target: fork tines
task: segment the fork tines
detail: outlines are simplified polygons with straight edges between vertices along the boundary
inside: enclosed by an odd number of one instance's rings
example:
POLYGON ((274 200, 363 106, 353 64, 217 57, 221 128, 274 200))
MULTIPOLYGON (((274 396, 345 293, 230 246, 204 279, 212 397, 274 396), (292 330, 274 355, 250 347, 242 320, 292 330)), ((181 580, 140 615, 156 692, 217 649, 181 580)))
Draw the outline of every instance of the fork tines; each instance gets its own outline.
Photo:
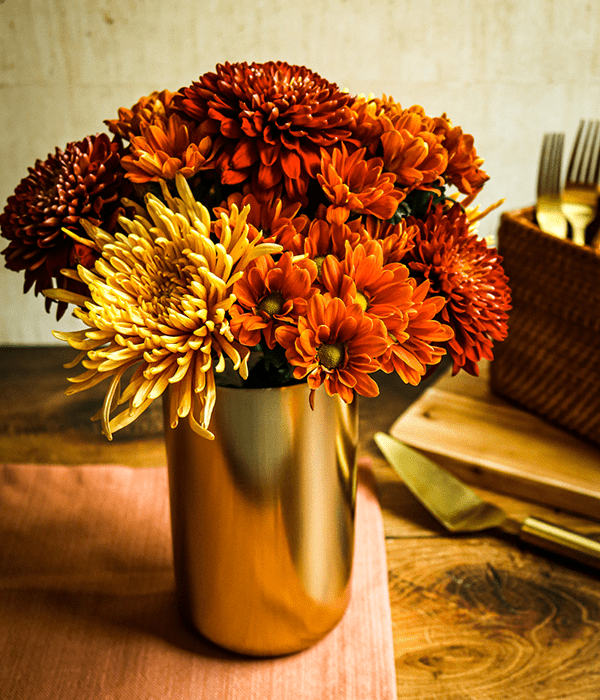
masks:
POLYGON ((562 209, 571 225, 573 242, 579 245, 585 245, 592 232, 587 231, 588 227, 595 219, 598 207, 598 180, 600 172, 600 120, 589 121, 586 127, 583 119, 579 125, 568 167, 562 199, 562 209))
POLYGON ((596 120, 589 120, 585 130, 585 120, 581 120, 578 129, 567 171, 567 183, 585 183, 589 185, 597 185, 600 172, 600 152, 598 140, 600 133, 600 121, 596 120))
POLYGON ((560 238, 567 238, 567 223, 561 208, 561 186, 560 179, 564 139, 564 133, 545 133, 543 138, 538 173, 536 213, 537 222, 540 228, 547 233, 554 235, 560 238))
POLYGON ((545 133, 543 137, 538 174, 538 183, 537 192, 538 196, 545 194, 560 194, 560 174, 564 141, 564 133, 545 133))

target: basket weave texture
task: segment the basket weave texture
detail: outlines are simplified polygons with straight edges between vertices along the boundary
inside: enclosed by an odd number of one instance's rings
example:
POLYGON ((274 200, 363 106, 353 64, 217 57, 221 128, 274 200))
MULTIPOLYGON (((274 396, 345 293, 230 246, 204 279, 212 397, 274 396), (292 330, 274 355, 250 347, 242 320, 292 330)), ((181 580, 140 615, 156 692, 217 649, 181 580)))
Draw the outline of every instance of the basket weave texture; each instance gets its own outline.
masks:
POLYGON ((503 213, 498 233, 498 247, 512 292, 513 308, 509 315, 509 330, 507 339, 495 346, 495 358, 491 365, 491 388, 494 393, 564 429, 600 444, 600 255, 590 248, 586 248, 544 233, 534 222, 534 208, 503 213))

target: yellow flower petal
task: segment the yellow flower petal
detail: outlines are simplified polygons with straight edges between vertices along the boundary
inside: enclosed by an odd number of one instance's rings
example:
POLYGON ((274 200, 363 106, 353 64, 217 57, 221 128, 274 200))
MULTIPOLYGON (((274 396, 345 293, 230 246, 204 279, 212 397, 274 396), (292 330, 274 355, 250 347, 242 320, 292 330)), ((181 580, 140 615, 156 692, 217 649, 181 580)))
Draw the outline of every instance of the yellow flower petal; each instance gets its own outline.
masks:
POLYGON ((203 205, 195 200, 185 179, 179 172, 175 178, 179 197, 173 196, 162 182, 163 201, 148 193, 143 211, 137 206, 134 221, 121 217, 120 224, 125 232, 112 235, 85 222, 85 232, 103 253, 92 271, 79 266, 77 274, 89 290, 89 297, 60 290, 48 290, 51 297, 77 304, 74 314, 88 327, 82 332, 55 334, 81 352, 77 359, 87 371, 74 378, 70 393, 86 389, 110 377, 110 383, 99 415, 104 433, 111 439, 112 433, 131 422, 168 389, 169 395, 168 418, 172 426, 187 415, 196 432, 209 436, 209 424, 216 397, 214 372, 225 369, 225 358, 229 357, 242 377, 247 377, 249 350, 235 343, 226 314, 236 300, 231 290, 251 260, 264 254, 279 252, 282 246, 262 243, 262 238, 247 239, 250 229, 246 220, 249 208, 221 215, 219 242, 212 241, 210 213, 203 205), (122 392, 121 383, 127 370, 134 367, 135 371, 122 392), (128 406, 114 417, 115 410, 124 403, 128 406))

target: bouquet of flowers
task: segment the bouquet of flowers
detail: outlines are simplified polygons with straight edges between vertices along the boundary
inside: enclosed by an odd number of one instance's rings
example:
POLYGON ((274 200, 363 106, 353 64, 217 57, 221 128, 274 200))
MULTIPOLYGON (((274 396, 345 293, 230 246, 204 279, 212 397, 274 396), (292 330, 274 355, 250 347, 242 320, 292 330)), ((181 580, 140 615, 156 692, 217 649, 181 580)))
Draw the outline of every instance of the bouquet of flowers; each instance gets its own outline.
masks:
POLYGON ((168 389, 171 426, 187 416, 195 431, 208 437, 217 384, 273 387, 307 380, 312 402, 317 388, 351 403, 355 394, 377 396, 376 371, 393 372, 414 385, 448 352, 455 373, 462 369, 475 375, 481 358, 492 359, 492 344, 506 337, 510 292, 499 255, 476 235, 476 222, 485 214, 471 204, 488 179, 471 138, 445 116, 430 118, 419 105, 405 109, 390 97, 353 96, 309 69, 281 62, 222 64, 176 92, 154 92, 105 123, 110 131, 73 142, 36 164, 10 197, 0 220, 1 233, 10 242, 3 252, 8 269, 25 272, 25 290, 45 294, 47 311, 55 304, 58 320, 71 303, 84 329, 54 334, 81 352, 69 367, 81 361, 85 371, 72 379, 71 394, 111 378, 99 415, 106 437, 131 422, 168 389))

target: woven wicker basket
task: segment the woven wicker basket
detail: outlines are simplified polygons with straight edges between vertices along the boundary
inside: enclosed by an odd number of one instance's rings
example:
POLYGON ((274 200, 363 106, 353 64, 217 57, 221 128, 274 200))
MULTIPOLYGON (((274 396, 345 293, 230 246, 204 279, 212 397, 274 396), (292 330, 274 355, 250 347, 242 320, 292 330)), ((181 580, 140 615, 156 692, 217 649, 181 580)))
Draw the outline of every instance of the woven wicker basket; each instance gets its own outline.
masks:
POLYGON ((571 432, 600 444, 600 255, 590 248, 585 248, 542 232, 534 222, 534 209, 530 208, 502 214, 498 236, 498 249, 503 258, 513 297, 513 308, 510 313, 508 338, 496 346, 491 367, 491 388, 494 393, 571 432))

